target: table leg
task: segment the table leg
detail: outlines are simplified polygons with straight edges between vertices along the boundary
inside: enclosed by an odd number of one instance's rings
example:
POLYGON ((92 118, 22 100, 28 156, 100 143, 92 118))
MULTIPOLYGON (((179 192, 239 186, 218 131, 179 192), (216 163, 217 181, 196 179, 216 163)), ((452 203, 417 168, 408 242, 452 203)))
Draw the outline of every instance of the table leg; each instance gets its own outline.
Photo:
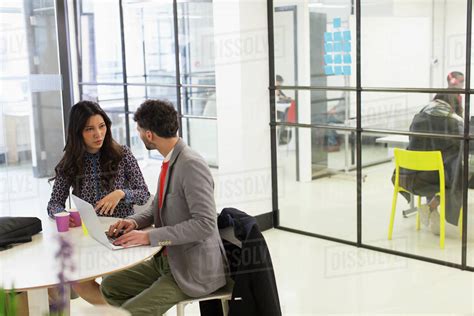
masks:
POLYGON ((42 288, 38 289, 30 290, 28 292, 28 304, 29 314, 32 315, 49 315, 49 306, 48 293, 47 288, 42 288))
MULTIPOLYGON (((50 310, 49 309, 49 297, 47 288, 39 288, 41 289, 28 290, 28 303, 29 315, 49 315, 50 310)), ((70 316, 70 300, 71 290, 69 285, 66 285, 64 294, 66 298, 66 305, 62 315, 66 316, 70 316)))

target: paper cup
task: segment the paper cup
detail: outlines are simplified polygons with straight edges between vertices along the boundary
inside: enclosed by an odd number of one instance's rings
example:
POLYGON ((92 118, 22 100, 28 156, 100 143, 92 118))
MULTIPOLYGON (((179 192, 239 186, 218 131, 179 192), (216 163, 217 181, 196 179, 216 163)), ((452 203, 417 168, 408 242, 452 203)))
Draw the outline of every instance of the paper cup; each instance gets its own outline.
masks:
POLYGON ((77 209, 70 209, 69 212, 70 215, 74 220, 75 227, 78 227, 82 225, 80 214, 77 209))
POLYGON ((69 213, 65 212, 62 212, 55 214, 55 218, 58 232, 65 232, 69 230, 69 220, 70 216, 69 213))

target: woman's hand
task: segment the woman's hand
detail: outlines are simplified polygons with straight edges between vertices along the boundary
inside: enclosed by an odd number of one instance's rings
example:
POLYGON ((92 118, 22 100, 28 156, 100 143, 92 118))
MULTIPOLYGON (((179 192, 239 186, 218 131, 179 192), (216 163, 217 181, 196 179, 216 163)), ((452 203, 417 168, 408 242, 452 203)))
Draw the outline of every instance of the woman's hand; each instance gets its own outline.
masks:
POLYGON ((125 193, 121 190, 115 190, 107 195, 99 201, 96 204, 95 211, 99 213, 101 215, 112 215, 116 207, 120 201, 121 199, 125 197, 125 193))

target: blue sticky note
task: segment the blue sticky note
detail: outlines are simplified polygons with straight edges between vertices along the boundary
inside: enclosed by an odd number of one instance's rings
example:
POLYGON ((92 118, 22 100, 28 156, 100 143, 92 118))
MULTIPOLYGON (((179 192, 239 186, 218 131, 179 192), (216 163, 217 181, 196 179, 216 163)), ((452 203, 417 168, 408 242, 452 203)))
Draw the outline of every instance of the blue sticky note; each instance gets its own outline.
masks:
POLYGON ((336 52, 341 52, 342 50, 342 43, 334 43, 334 47, 333 51, 336 52))
POLYGON ((345 64, 350 64, 352 63, 352 59, 350 54, 345 54, 344 53, 343 58, 345 64))
POLYGON ((331 66, 325 66, 324 69, 326 75, 333 75, 334 73, 333 67, 331 66))
POLYGON ((343 51, 346 52, 350 52, 351 50, 351 43, 349 42, 345 42, 343 46, 343 51))
POLYGON ((329 42, 333 40, 333 34, 330 32, 325 32, 324 35, 324 40, 327 42, 329 42))
POLYGON ((333 26, 334 28, 338 28, 341 27, 341 19, 339 18, 334 18, 333 21, 333 26))
POLYGON ((333 44, 329 43, 325 43, 324 46, 325 51, 326 53, 328 52, 332 52, 333 50, 333 44))
POLYGON ((324 58, 325 64, 331 64, 333 63, 333 59, 332 55, 325 55, 324 58))
POLYGON ((335 65, 334 70, 335 75, 342 75, 343 73, 343 71, 342 66, 336 66, 335 65))
POLYGON ((343 66, 343 71, 344 75, 351 75, 351 66, 343 66))
POLYGON ((343 37, 345 41, 350 41, 351 39, 351 31, 344 31, 343 33, 343 37))
POLYGON ((337 64, 341 64, 342 62, 342 55, 338 54, 334 56, 334 63, 337 64))
POLYGON ((334 41, 342 41, 342 32, 334 32, 334 41))

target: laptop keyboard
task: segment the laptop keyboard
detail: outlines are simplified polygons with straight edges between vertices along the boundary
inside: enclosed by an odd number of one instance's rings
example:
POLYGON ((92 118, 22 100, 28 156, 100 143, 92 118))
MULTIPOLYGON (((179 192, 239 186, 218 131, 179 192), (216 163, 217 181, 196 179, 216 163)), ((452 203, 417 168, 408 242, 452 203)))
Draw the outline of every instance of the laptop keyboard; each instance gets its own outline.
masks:
POLYGON ((113 244, 114 242, 117 238, 115 237, 111 237, 107 234, 109 233, 105 233, 106 236, 109 241, 109 242, 113 244))
POLYGON ((120 230, 118 236, 114 237, 112 237, 108 235, 108 231, 105 232, 105 234, 110 243, 112 243, 113 244, 116 239, 122 235, 123 235, 124 231, 122 230, 120 230))

